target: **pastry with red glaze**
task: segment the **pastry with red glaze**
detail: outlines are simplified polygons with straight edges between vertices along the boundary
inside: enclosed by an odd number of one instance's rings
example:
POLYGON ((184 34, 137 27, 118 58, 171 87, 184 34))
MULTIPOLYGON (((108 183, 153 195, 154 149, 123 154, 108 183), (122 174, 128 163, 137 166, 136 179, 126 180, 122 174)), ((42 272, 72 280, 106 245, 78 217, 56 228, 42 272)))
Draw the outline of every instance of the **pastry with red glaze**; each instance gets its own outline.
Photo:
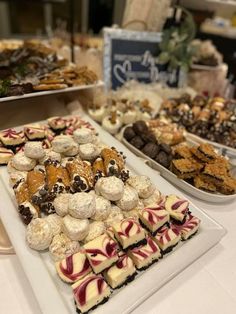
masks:
POLYGON ((18 132, 15 130, 10 128, 5 130, 4 130, 0 132, 0 141, 4 144, 2 145, 9 146, 17 146, 24 143, 25 141, 25 137, 23 132, 22 131, 18 132))
POLYGON ((193 236, 195 234, 196 234, 200 226, 200 219, 194 216, 190 213, 186 216, 186 218, 183 224, 179 225, 180 224, 176 225, 175 226, 180 233, 181 235, 182 240, 186 240, 193 236))
POLYGON ((146 269, 148 267, 153 263, 157 261, 161 256, 161 252, 160 249, 156 243, 151 237, 147 236, 147 243, 134 248, 128 251, 128 255, 130 256, 134 263, 137 269, 142 270, 146 269))
POLYGON ((113 240, 106 234, 104 234, 100 236, 89 242, 84 245, 84 248, 91 266, 94 272, 97 274, 109 267, 118 260, 117 249, 117 243, 113 240))
POLYGON ((169 213, 170 215, 174 220, 182 222, 184 219, 189 210, 189 204, 188 200, 181 198, 175 195, 169 195, 166 200, 165 204, 165 208, 169 213))
POLYGON ((163 254, 170 252, 173 248, 175 246, 176 246, 181 239, 181 236, 179 231, 176 227, 176 226, 171 223, 169 226, 164 226, 160 229, 159 229, 157 233, 153 238, 153 239, 157 244, 160 248, 162 250, 163 254))
POLYGON ((115 237, 123 249, 127 249, 133 246, 133 245, 137 245, 142 242, 146 243, 145 236, 145 231, 140 225, 137 221, 131 218, 126 218, 112 226, 115 236, 115 237))
POLYGON ((141 222, 150 232, 154 234, 158 229, 168 222, 170 217, 168 212, 161 203, 156 205, 155 205, 142 209, 139 213, 139 218, 141 222))
POLYGON ((24 132, 25 134, 29 140, 40 140, 44 139, 46 135, 45 132, 45 128, 39 124, 33 124, 29 125, 25 125, 24 128, 24 132))
POLYGON ((86 313, 90 310, 94 309, 100 304, 105 303, 108 299, 111 293, 111 291, 108 285, 105 281, 101 275, 90 274, 82 279, 77 281, 72 285, 73 293, 78 313, 86 313))
POLYGON ((92 271, 88 260, 85 253, 81 251, 67 257, 60 261, 55 264, 56 269, 59 276, 62 280, 68 283, 72 283, 77 281, 81 279, 87 275, 92 271))
POLYGON ((134 264, 132 260, 126 253, 121 251, 120 253, 119 251, 119 258, 117 262, 112 266, 108 269, 104 271, 103 275, 106 280, 110 286, 114 289, 119 288, 125 284, 133 280, 136 274, 136 270, 134 264))
POLYGON ((60 132, 66 128, 66 120, 64 118, 60 117, 52 117, 48 119, 47 118, 48 124, 52 129, 55 133, 60 132))

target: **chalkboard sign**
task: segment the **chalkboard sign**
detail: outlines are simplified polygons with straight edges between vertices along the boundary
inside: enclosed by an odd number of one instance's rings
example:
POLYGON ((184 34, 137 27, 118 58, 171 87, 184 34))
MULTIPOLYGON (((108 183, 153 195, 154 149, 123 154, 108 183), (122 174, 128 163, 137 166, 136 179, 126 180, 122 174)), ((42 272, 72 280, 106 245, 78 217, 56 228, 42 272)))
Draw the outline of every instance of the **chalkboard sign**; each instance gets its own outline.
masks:
POLYGON ((138 81, 147 83, 160 81, 172 87, 177 87, 180 79, 180 74, 179 70, 169 71, 167 69, 167 65, 159 63, 158 56, 160 53, 159 43, 161 42, 161 33, 131 31, 112 28, 104 28, 104 80, 107 88, 115 89, 123 85, 127 81, 133 79, 138 81))

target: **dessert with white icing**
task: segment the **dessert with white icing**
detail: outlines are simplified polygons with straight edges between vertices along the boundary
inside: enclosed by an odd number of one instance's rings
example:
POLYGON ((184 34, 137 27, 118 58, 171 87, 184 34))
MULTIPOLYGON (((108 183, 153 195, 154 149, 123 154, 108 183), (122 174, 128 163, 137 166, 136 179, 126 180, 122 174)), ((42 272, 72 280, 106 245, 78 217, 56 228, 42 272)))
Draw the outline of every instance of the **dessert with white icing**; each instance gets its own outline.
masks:
POLYGON ((146 228, 152 233, 154 233, 161 227, 166 223, 169 221, 169 214, 162 205, 158 204, 154 206, 147 207, 143 209, 139 212, 139 218, 146 228))
POLYGON ((68 238, 64 233, 61 233, 54 236, 51 243, 49 247, 49 252, 52 259, 52 260, 57 261, 59 261, 65 258, 66 257, 71 255, 79 251, 80 247, 78 241, 74 241, 68 238))
POLYGON ((114 176, 109 177, 101 178, 97 181, 97 182, 95 186, 95 190, 105 198, 111 201, 117 201, 121 199, 123 195, 124 191, 124 183, 118 178, 114 176))
POLYGON ((133 187, 138 193, 139 197, 144 199, 150 197, 154 191, 155 190, 155 186, 152 183, 149 177, 143 175, 139 176, 140 175, 133 175, 135 176, 131 176, 127 181, 127 183, 133 187))
POLYGON ((44 157, 45 155, 45 150, 43 149, 42 142, 37 142, 39 141, 30 142, 30 141, 26 143, 25 146, 24 152, 26 157, 34 159, 40 159, 44 157))
POLYGON ((154 240, 163 252, 164 253, 170 252, 174 246, 178 244, 178 243, 181 239, 181 237, 180 233, 176 227, 171 223, 170 222, 170 226, 168 226, 164 225, 163 227, 159 229, 157 233, 153 238, 154 240))
POLYGON ((56 136, 52 141, 52 147, 55 152, 60 153, 64 153, 73 148, 74 144, 74 141, 72 137, 68 135, 58 135, 60 136, 56 136))
POLYGON ((111 226, 116 223, 122 220, 123 218, 124 220, 124 216, 123 213, 120 208, 114 205, 111 205, 109 216, 108 215, 107 219, 104 221, 107 227, 111 226))
POLYGON ((22 171, 29 171, 33 169, 36 165, 36 161, 25 156, 24 152, 18 152, 12 159, 12 164, 17 170, 22 171))
POLYGON ((60 233, 61 233, 62 229, 62 218, 56 214, 52 214, 45 217, 46 220, 49 224, 51 228, 53 235, 54 236, 60 233))
POLYGON ((119 258, 117 262, 112 266, 108 269, 103 272, 103 275, 108 283, 113 289, 118 288, 131 281, 135 278, 136 270, 133 262, 131 258, 124 252, 119 252, 119 258))
POLYGON ((116 111, 112 111, 110 115, 104 117, 102 121, 102 127, 107 131, 112 134, 116 134, 122 126, 122 113, 116 111))
POLYGON ((128 255, 130 256, 134 263, 137 269, 141 270, 145 269, 160 258, 161 257, 161 253, 160 249, 153 239, 149 236, 146 238, 147 242, 147 243, 134 248, 128 251, 128 255))
POLYGON ((106 106, 104 105, 105 106, 101 106, 97 108, 92 108, 88 110, 89 115, 96 121, 98 122, 102 122, 103 119, 107 113, 107 111, 108 111, 106 106))
POLYGON ((92 217, 95 212, 95 206, 96 206, 95 202, 95 198, 93 193, 79 192, 78 193, 72 194, 69 199, 69 204, 68 206, 70 215, 75 218, 84 219, 92 217))
POLYGON ((0 165, 6 165, 9 161, 14 155, 13 151, 11 149, 3 148, 5 147, 0 147, 0 165))
POLYGON ((98 305, 107 301, 111 293, 111 291, 109 287, 101 275, 89 274, 87 276, 82 279, 75 282, 72 286, 74 297, 76 304, 79 313, 86 313, 90 310, 93 309, 98 306, 98 305))
POLYGON ((95 138, 95 136, 94 132, 90 129, 83 127, 82 128, 75 130, 73 134, 74 139, 78 144, 82 144, 93 143, 95 138))
POLYGON ((130 124, 134 123, 136 121, 137 117, 137 110, 136 112, 135 108, 131 108, 133 109, 129 109, 124 113, 123 118, 123 124, 127 125, 130 124))
POLYGON ((89 143, 85 144, 81 144, 79 147, 79 154, 82 159, 86 160, 91 161, 96 159, 100 153, 100 150, 98 146, 92 143, 89 143))
POLYGON ((168 212, 169 212, 171 217, 176 220, 182 222, 184 219, 189 209, 189 202, 185 199, 179 198, 178 196, 174 195, 170 195, 166 198, 165 207, 168 212))
POLYGON ((139 200, 137 191, 135 189, 128 185, 127 184, 124 188, 124 192, 122 198, 118 201, 116 202, 117 206, 121 208, 122 210, 127 211, 134 209, 138 204, 139 200))
POLYGON ((63 232, 72 240, 79 241, 83 240, 87 235, 89 231, 89 223, 88 219, 77 219, 68 215, 66 215, 63 219, 62 228, 63 232))
POLYGON ((65 156, 70 157, 76 156, 79 152, 79 145, 75 142, 73 142, 70 149, 65 152, 64 153, 65 156))
POLYGON ((69 210, 69 199, 71 196, 71 194, 67 193, 64 193, 60 194, 54 199, 53 204, 54 207, 56 212, 58 215, 63 217, 68 214, 69 210))
POLYGON ((95 211, 92 217, 91 218, 98 221, 107 219, 111 211, 111 205, 110 201, 101 196, 95 195, 95 211))
POLYGON ((146 242, 145 237, 145 232, 138 222, 133 219, 129 218, 127 218, 117 223, 112 226, 115 236, 115 237, 122 247, 124 249, 126 249, 134 245, 137 245, 142 241, 146 242))
POLYGON ((146 206, 150 206, 155 205, 160 202, 160 201, 162 197, 161 192, 156 188, 152 194, 147 198, 142 200, 145 207, 146 206))
POLYGON ((44 165, 45 161, 49 160, 61 162, 61 154, 53 151, 54 150, 48 149, 44 149, 45 153, 44 157, 39 159, 39 163, 42 165, 44 165))
POLYGON ((180 224, 175 225, 175 226, 180 233, 183 240, 186 240, 193 236, 198 230, 200 226, 200 219, 194 216, 190 213, 188 214, 187 214, 186 218, 183 224, 180 225, 180 224))
POLYGON ((88 260, 85 253, 81 251, 67 257, 60 261, 55 264, 56 269, 59 276, 62 280, 68 283, 73 283, 81 279, 87 275, 92 271, 88 260))
POLYGON ((113 240, 106 234, 104 234, 85 244, 84 247, 91 266, 93 270, 95 273, 99 273, 103 271, 105 269, 109 267, 115 262, 118 260, 117 249, 117 243, 113 240))
POLYGON ((40 218, 36 218, 31 221, 28 225, 26 231, 26 240, 30 248, 40 251, 48 248, 52 240, 53 236, 52 230, 50 225, 47 221, 46 219, 40 218))
POLYGON ((99 236, 105 233, 106 228, 104 222, 100 221, 95 221, 89 224, 89 230, 88 234, 84 240, 84 244, 85 243, 89 242, 93 240, 99 236))

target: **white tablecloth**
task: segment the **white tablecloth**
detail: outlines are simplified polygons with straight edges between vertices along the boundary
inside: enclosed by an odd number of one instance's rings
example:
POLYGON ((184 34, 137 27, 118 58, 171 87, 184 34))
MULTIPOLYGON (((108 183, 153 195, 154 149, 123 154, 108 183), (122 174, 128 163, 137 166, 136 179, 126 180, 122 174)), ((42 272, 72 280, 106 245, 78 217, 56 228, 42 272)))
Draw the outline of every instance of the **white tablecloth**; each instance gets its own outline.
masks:
MULTIPOLYGON (((236 200, 232 203, 219 205, 212 204, 208 204, 188 196, 192 201, 225 227, 228 232, 221 242, 176 277, 153 295, 134 311, 135 314, 200 314, 232 314, 236 313, 236 207, 236 200)), ((10 256, 0 256, 0 314, 36 314, 40 313, 39 307, 17 257, 14 255, 10 256)))

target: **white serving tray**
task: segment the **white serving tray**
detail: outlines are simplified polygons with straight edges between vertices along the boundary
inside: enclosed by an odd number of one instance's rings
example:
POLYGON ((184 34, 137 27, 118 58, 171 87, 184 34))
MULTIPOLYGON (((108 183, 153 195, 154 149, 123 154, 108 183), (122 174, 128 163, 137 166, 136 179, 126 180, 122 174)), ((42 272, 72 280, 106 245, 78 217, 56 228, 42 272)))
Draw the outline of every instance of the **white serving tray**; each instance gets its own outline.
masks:
MULTIPOLYGON (((212 193, 206 192, 195 187, 189 183, 184 180, 180 179, 172 172, 154 160, 132 145, 123 137, 123 132, 122 135, 121 139, 124 144, 136 155, 147 160, 147 164, 152 168, 156 170, 166 179, 179 188, 180 188, 186 192, 197 198, 207 202, 214 203, 224 203, 232 201, 236 198, 236 194, 229 195, 225 195, 217 193, 212 193)), ((190 142, 194 142, 191 139, 190 142)))
MULTIPOLYGON (((76 313, 70 286, 62 282, 56 274, 54 267, 47 252, 41 253, 34 251, 27 247, 25 240, 25 227, 19 218, 17 213, 15 199, 12 191, 8 183, 8 176, 6 167, 0 168, 0 215, 24 270, 28 278, 40 307, 43 314, 67 314, 76 313)), ((100 306, 92 313, 101 314, 116 314, 129 313, 136 307, 150 296, 157 290, 212 247, 219 242, 226 232, 224 228, 191 203, 190 207, 192 212, 198 216, 201 220, 201 227, 198 234, 188 241, 180 243, 175 250, 166 256, 156 264, 152 265, 149 269, 142 273, 132 282, 127 286, 114 293, 106 304, 100 306)), ((95 123, 88 118, 86 118, 97 130, 102 141, 124 152, 127 157, 127 166, 132 172, 149 176, 155 185, 165 194, 175 193, 181 196, 181 193, 139 159, 119 142, 103 130, 95 123)))
POLYGON ((25 94, 16 96, 2 97, 0 97, 0 103, 3 102, 20 100, 24 99, 37 97, 44 96, 56 95, 58 94, 74 92, 83 90, 88 89, 95 88, 99 87, 104 86, 104 82, 99 80, 97 83, 93 84, 76 86, 72 87, 68 87, 63 89, 54 90, 46 91, 36 91, 32 93, 25 94))

